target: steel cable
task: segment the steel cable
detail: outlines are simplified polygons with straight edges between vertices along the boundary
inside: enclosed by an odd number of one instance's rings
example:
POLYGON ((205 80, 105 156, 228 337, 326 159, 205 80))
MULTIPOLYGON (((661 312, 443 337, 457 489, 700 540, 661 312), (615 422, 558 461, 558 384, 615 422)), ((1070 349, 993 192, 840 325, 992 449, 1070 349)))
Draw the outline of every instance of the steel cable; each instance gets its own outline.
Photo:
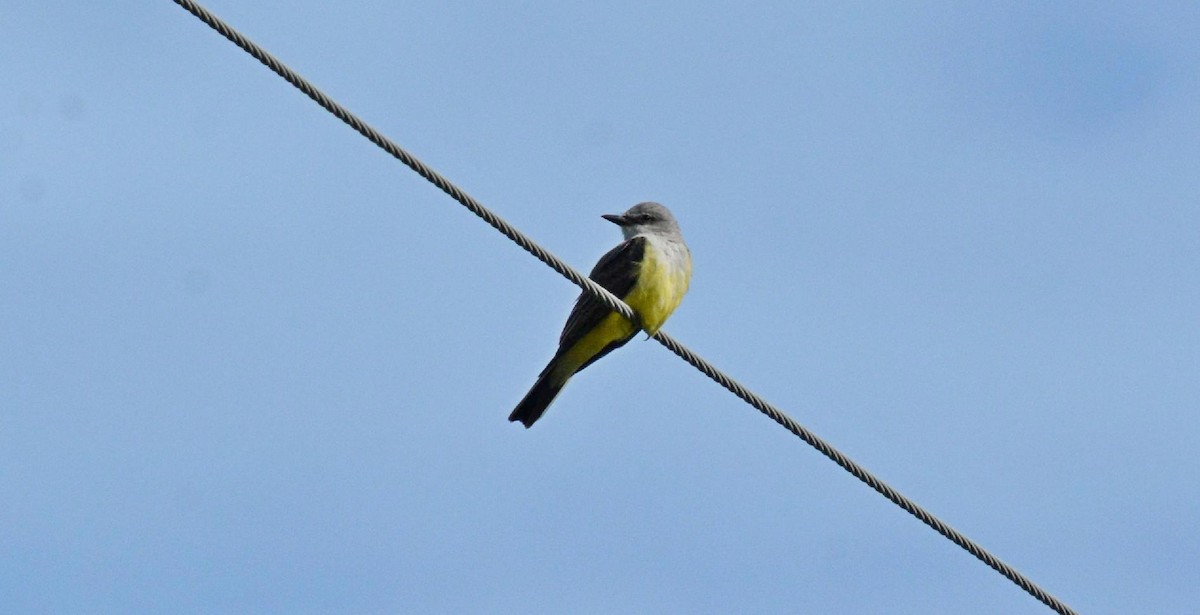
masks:
MULTIPOLYGON (((615 311, 632 320, 634 316, 632 309, 618 298, 547 251, 465 192, 326 95, 277 59, 192 0, 172 0, 265 65, 346 124, 420 175, 524 249, 615 311)), ((1016 570, 906 497, 772 405, 660 330, 654 338, 668 349, 729 391, 782 426, 882 495, 1016 584, 1035 598, 1060 614, 1074 615, 1075 611, 1016 570)))

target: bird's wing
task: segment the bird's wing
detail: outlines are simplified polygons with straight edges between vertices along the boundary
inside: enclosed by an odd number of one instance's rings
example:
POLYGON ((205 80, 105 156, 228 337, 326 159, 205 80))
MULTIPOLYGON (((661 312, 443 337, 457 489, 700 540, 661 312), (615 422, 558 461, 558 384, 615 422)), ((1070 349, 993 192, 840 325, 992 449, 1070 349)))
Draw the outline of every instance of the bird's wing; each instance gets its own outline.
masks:
MULTIPOLYGON (((639 236, 624 241, 604 255, 595 266, 589 276, 594 281, 618 297, 623 299, 635 285, 639 269, 644 256, 646 239, 639 236)), ((611 310, 587 292, 583 292, 576 301, 560 337, 560 350, 570 348, 597 325, 611 310)))

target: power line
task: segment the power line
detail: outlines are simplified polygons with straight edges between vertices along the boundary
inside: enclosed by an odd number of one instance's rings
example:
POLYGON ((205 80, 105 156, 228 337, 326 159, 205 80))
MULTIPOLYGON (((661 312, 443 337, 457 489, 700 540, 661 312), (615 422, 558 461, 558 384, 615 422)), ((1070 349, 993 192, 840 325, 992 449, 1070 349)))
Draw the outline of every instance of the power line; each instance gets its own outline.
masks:
MULTIPOLYGON (((524 249, 615 311, 633 321, 633 310, 610 292, 576 271, 405 150, 333 100, 277 59, 192 0, 172 0, 279 75, 336 117, 433 184, 524 249)), ((800 438, 876 491, 1013 582, 1041 602, 1062 615, 1074 615, 1075 611, 1007 564, 903 495, 778 409, 660 330, 653 338, 710 378, 800 438)))

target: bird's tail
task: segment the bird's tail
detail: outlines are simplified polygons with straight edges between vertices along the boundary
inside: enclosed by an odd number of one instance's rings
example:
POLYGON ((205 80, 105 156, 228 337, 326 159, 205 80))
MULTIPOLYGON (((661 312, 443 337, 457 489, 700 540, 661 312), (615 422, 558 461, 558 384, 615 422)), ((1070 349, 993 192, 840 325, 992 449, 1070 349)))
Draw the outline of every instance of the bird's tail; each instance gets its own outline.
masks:
POLYGON ((554 370, 547 368, 539 377, 534 385, 509 416, 509 421, 520 421, 527 429, 544 414, 546 409, 562 389, 566 382, 566 378, 558 378, 553 375, 554 370))

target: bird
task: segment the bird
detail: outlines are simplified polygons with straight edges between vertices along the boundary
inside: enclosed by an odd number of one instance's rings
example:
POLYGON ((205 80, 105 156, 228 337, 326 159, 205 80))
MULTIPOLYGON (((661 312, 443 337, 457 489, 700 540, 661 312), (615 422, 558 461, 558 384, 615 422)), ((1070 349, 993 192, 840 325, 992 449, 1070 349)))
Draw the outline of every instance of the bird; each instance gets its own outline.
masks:
POLYGON ((690 284, 692 259, 677 222, 668 208, 656 202, 641 202, 621 214, 606 214, 601 217, 621 227, 623 241, 601 257, 589 275, 591 279, 624 301, 635 311, 636 322, 632 322, 604 305, 601 301, 585 291, 577 298, 561 333, 557 352, 541 372, 533 386, 510 414, 509 421, 518 422, 529 428, 540 418, 571 377, 605 355, 627 343, 642 329, 650 338, 657 332, 681 302, 690 284))

